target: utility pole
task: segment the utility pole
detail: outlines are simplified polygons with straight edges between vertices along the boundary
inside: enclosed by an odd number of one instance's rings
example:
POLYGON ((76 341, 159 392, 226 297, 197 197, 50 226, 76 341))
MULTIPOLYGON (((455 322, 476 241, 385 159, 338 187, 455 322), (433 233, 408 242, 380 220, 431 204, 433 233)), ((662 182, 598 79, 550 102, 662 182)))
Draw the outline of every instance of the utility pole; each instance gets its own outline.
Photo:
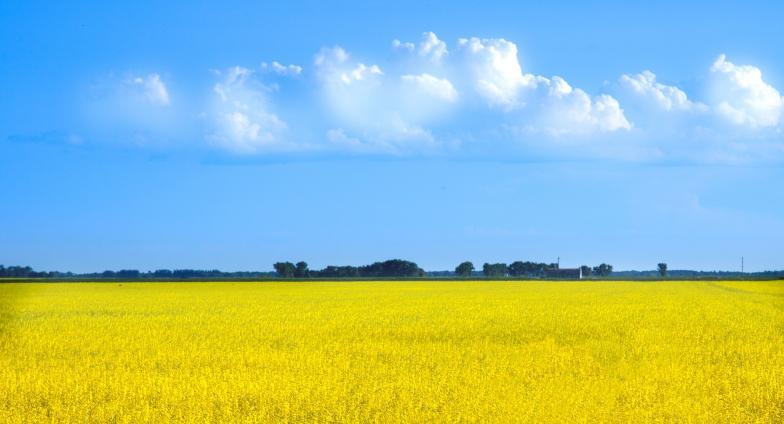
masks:
POLYGON ((741 273, 744 273, 744 258, 742 255, 741 262, 741 273))
POLYGON ((560 256, 558 256, 557 259, 557 268, 560 269, 560 256))

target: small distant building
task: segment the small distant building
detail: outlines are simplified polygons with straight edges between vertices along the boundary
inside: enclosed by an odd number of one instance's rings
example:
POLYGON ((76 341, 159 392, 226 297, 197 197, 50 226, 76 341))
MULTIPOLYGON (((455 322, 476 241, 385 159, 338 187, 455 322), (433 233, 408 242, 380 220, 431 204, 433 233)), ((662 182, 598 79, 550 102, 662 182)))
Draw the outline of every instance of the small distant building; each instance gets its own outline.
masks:
POLYGON ((544 277, 554 279, 582 279, 582 268, 557 268, 553 269, 544 269, 544 277))

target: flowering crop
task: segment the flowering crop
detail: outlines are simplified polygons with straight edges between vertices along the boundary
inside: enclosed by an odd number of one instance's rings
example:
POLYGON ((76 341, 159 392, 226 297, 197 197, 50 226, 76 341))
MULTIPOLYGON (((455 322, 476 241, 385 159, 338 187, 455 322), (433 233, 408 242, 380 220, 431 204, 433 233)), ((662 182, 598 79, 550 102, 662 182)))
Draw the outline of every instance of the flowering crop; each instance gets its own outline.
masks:
POLYGON ((0 284, 0 422, 431 422, 435 421, 508 422, 619 422, 660 421, 709 422, 784 422, 784 285, 780 282, 300 282, 223 283, 72 283, 0 284))

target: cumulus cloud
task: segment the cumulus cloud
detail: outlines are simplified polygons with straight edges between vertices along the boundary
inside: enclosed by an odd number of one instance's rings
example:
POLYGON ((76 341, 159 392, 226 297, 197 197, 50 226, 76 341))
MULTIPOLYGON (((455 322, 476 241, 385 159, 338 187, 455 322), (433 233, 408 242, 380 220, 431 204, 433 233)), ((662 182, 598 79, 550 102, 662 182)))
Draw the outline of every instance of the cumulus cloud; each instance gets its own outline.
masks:
POLYGON ((722 53, 710 68, 711 80, 711 97, 717 114, 733 124, 754 127, 773 127, 779 124, 784 102, 779 92, 773 87, 764 81, 760 69, 750 65, 736 65, 727 60, 726 56, 722 53))
POLYGON ((411 42, 402 42, 399 40, 393 40, 393 48, 400 50, 411 52, 416 52, 420 56, 434 63, 439 63, 448 53, 447 44, 438 38, 436 34, 432 32, 424 32, 418 46, 411 42))
MULTIPOLYGON (((573 86, 560 76, 542 76, 522 66, 517 43, 503 38, 459 38, 452 51, 434 32, 424 32, 417 43, 395 40, 392 45, 402 55, 355 57, 340 46, 322 48, 314 57, 312 73, 297 65, 263 61, 256 71, 238 66, 218 73, 218 81, 211 87, 209 111, 200 115, 207 124, 206 138, 215 146, 238 153, 251 154, 282 150, 338 150, 371 154, 416 154, 462 147, 465 152, 502 151, 485 147, 490 143, 557 154, 613 156, 613 152, 621 152, 623 157, 706 157, 709 148, 713 157, 761 156, 755 151, 784 156, 781 121, 784 99, 755 66, 733 64, 722 54, 707 70, 707 97, 661 82, 651 70, 622 75, 604 86, 607 91, 592 92, 573 86), (287 89, 306 82, 304 78, 273 78, 279 76, 295 77, 305 74, 317 90, 287 89), (293 143, 294 131, 316 141, 318 145, 293 143), (274 83, 263 83, 268 76, 274 83)), ((172 102, 167 85, 158 73, 133 74, 104 85, 103 101, 93 103, 87 116, 106 125, 107 132, 129 128, 145 136, 177 130, 167 122, 186 101, 172 102)), ((179 127, 194 127, 189 122, 179 127)))
POLYGON ((335 84, 350 85, 355 82, 369 81, 375 77, 384 74, 378 65, 367 65, 363 63, 357 63, 351 62, 349 54, 341 47, 336 46, 331 48, 322 48, 315 58, 314 63, 319 71, 319 75, 323 81, 329 84, 335 84))
POLYGON ((710 108, 702 102, 690 99, 684 90, 674 85, 670 85, 659 82, 657 75, 648 69, 636 74, 622 74, 610 88, 623 106, 624 111, 627 117, 634 122, 635 141, 640 144, 642 138, 653 139, 660 145, 667 144, 673 145, 682 144, 688 140, 693 140, 697 135, 698 128, 705 128, 710 118, 710 108))
POLYGON ((376 112, 382 105, 381 99, 376 97, 376 90, 382 83, 382 78, 383 73, 377 65, 369 65, 351 60, 348 54, 343 48, 337 46, 330 48, 322 48, 315 58, 314 63, 325 103, 328 110, 339 118, 350 120, 358 119, 363 121, 376 112))
POLYGON ((522 90, 536 88, 540 78, 530 74, 524 74, 518 59, 518 51, 515 43, 502 39, 481 39, 474 37, 472 38, 461 38, 458 42, 458 46, 464 54, 466 59, 464 63, 474 88, 491 104, 509 107, 519 105, 522 90))
POLYGON ((438 144, 439 138, 432 129, 466 103, 479 100, 498 116, 494 121, 504 123, 512 127, 526 128, 528 132, 554 137, 581 136, 631 129, 632 125, 626 118, 619 102, 609 95, 590 96, 585 91, 572 87, 561 77, 550 78, 524 73, 517 56, 517 45, 504 39, 465 38, 458 41, 460 56, 444 63, 447 53, 446 45, 434 33, 426 32, 418 45, 396 41, 392 44, 398 49, 410 51, 429 60, 408 66, 426 72, 408 73, 392 65, 390 74, 385 73, 379 65, 356 60, 341 47, 323 48, 316 56, 314 61, 327 111, 335 117, 339 129, 328 133, 330 143, 358 150, 372 150, 389 152, 422 148, 430 149, 438 144), (460 94, 466 89, 473 95, 465 97, 460 94), (456 78, 457 85, 447 75, 456 78))
POLYGON ((703 110, 707 107, 700 103, 695 103, 688 99, 686 93, 676 87, 659 83, 656 79, 656 75, 648 70, 635 75, 629 75, 625 74, 620 77, 619 82, 622 88, 644 102, 664 111, 684 111, 703 110))
POLYGON ((551 79, 545 79, 540 83, 547 87, 547 94, 542 101, 542 117, 532 125, 535 130, 540 130, 555 136, 578 135, 587 135, 599 132, 611 132, 619 130, 630 130, 631 126, 617 100, 606 94, 600 95, 593 98, 581 89, 574 89, 563 79, 558 76, 551 79))
POLYGON ((448 52, 446 43, 438 39, 435 33, 431 32, 427 32, 423 34, 423 38, 419 45, 419 55, 426 57, 435 62, 440 61, 448 52))
POLYGON ((416 48, 415 44, 411 42, 401 42, 400 40, 396 39, 392 42, 393 49, 394 48, 395 49, 413 52, 416 48))
POLYGON ((425 126, 445 112, 458 98, 458 92, 449 80, 426 73, 419 74, 387 75, 377 64, 368 64, 355 60, 341 47, 322 48, 316 56, 314 61, 321 88, 322 97, 327 111, 335 117, 341 133, 332 132, 329 138, 332 143, 367 151, 401 153, 422 148, 431 148, 435 139, 425 126), (358 140, 361 144, 345 142, 348 140, 358 140), (337 137, 351 132, 351 136, 337 137))
POLYGON ((369 79, 377 75, 381 75, 383 74, 380 68, 376 65, 372 65, 368 66, 362 63, 359 63, 351 69, 346 72, 341 73, 340 77, 340 81, 348 85, 354 82, 369 79))
POLYGON ((439 78, 426 73, 419 75, 403 75, 401 79, 405 85, 409 87, 412 92, 417 92, 422 93, 426 96, 452 103, 457 101, 458 97, 458 92, 450 81, 444 78, 439 78))
POLYGON ((253 71, 239 66, 218 73, 219 81, 212 87, 216 98, 211 116, 211 130, 207 137, 214 146, 237 153, 256 153, 260 151, 285 147, 283 136, 287 128, 286 123, 269 110, 270 106, 264 86, 253 78, 253 71))
POLYGON ((296 76, 301 74, 303 69, 302 67, 297 65, 291 64, 287 65, 283 65, 276 61, 270 63, 262 62, 261 65, 261 69, 264 71, 272 72, 278 75, 285 76, 296 76))
POLYGON ((584 90, 572 88, 563 78, 557 76, 549 78, 524 72, 518 58, 518 50, 515 43, 502 39, 481 39, 473 37, 460 39, 458 43, 464 55, 464 65, 467 71, 469 83, 473 85, 477 93, 493 106, 501 106, 504 111, 519 117, 529 131, 557 136, 576 135, 586 135, 597 132, 610 132, 620 130, 629 130, 631 126, 617 100, 606 94, 592 98, 584 90))

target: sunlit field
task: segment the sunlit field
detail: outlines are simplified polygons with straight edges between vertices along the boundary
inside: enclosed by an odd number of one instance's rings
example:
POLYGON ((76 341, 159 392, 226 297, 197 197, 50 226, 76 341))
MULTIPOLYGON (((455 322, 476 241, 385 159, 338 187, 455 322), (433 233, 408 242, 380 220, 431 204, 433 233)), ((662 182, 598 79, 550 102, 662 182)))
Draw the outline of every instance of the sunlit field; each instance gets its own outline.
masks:
POLYGON ((784 422, 784 284, 777 282, 268 282, 262 283, 70 283, 0 284, 0 422, 271 422, 436 422, 451 421, 486 422, 635 422, 644 421, 717 422, 784 422))

